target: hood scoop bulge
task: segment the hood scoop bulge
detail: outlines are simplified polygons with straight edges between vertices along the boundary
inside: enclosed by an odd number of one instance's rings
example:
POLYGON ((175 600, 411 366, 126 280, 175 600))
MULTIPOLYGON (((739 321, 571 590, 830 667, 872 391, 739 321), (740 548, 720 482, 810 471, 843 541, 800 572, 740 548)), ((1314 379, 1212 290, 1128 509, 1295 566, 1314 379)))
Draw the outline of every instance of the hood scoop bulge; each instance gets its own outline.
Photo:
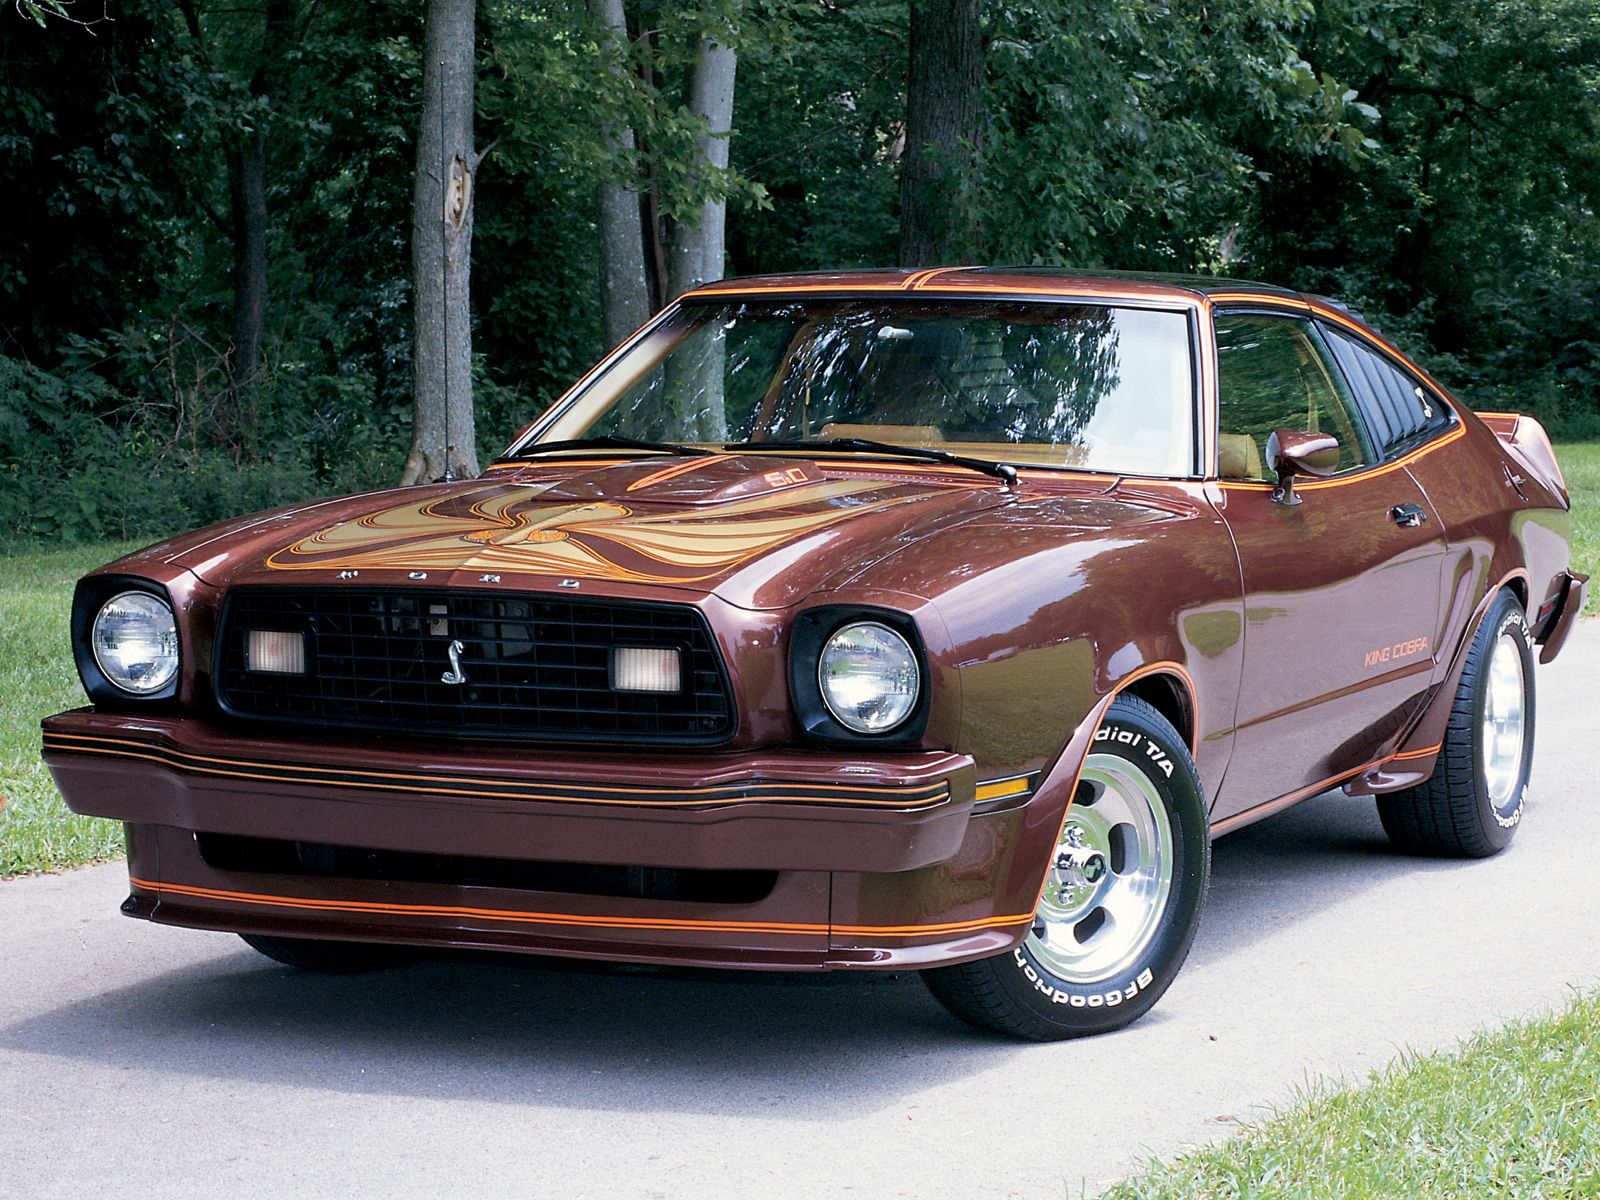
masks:
POLYGON ((825 477, 811 464, 788 457, 749 455, 715 455, 685 459, 643 459, 591 470, 551 486, 540 497, 551 502, 584 502, 605 500, 630 504, 667 504, 678 506, 717 505, 749 500, 823 481, 825 477))

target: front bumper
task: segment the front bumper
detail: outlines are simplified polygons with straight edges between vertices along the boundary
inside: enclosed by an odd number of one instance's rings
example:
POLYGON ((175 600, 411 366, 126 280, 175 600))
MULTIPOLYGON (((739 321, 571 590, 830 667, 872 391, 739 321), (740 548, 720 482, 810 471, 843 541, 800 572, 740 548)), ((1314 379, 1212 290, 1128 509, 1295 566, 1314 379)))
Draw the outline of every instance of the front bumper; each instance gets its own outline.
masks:
POLYGON ((974 817, 975 768, 965 756, 934 752, 894 753, 867 761, 803 752, 697 756, 561 754, 542 749, 250 737, 246 740, 192 717, 116 715, 83 708, 45 720, 43 753, 71 809, 127 823, 132 893, 124 911, 160 922, 246 932, 497 948, 604 959, 781 968, 922 965, 996 953, 1022 937, 1029 918, 1002 889, 974 888, 968 856, 975 850, 991 862, 1026 807, 974 817), (418 878, 357 877, 217 866, 199 834, 463 859, 771 874, 770 885, 757 899, 665 899, 418 878))

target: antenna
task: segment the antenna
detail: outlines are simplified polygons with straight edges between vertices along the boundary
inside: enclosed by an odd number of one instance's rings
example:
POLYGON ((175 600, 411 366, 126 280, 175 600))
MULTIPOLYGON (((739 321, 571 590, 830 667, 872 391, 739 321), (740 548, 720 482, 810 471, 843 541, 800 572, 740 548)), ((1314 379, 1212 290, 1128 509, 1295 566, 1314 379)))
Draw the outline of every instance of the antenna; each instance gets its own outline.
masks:
POLYGON ((448 263, 450 212, 450 174, 447 165, 446 117, 445 110, 445 61, 439 60, 439 114, 441 202, 441 285, 444 399, 444 471, 441 482, 453 482, 455 478, 452 459, 453 444, 451 434, 449 310, 450 305, 448 263))

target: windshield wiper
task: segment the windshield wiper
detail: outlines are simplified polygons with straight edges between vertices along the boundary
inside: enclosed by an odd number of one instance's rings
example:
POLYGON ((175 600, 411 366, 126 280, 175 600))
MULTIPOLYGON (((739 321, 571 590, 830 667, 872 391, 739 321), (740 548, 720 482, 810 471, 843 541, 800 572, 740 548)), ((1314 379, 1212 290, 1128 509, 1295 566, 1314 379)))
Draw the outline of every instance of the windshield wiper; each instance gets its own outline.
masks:
POLYGON ((681 456, 707 456, 717 452, 702 447, 675 443, 651 441, 613 435, 602 435, 594 437, 543 443, 534 443, 509 456, 503 461, 518 460, 544 454, 591 449, 627 449, 681 456))
POLYGON ((1007 487, 1016 487, 1017 469, 1009 463, 967 457, 932 448, 909 446, 853 437, 757 442, 743 442, 724 444, 723 450, 754 451, 775 450, 780 452, 853 451, 937 462, 978 471, 1001 479, 1007 487))

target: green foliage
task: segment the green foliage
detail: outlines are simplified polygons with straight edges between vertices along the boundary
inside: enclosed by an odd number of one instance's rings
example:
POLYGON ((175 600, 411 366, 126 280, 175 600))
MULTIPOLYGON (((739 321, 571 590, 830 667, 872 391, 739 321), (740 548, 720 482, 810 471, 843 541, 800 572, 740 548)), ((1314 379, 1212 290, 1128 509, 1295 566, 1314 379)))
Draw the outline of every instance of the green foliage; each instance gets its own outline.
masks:
MULTIPOLYGON (((1592 580, 1600 581, 1600 441, 1581 443, 1567 443, 1556 446, 1557 457, 1569 489, 1572 505, 1571 542, 1573 570, 1590 576, 1592 580)), ((1600 614, 1600 585, 1591 582, 1586 615, 1600 614)))
POLYGON ((1595 1080, 1600 1073, 1600 998, 1592 996, 1572 1000, 1561 1013, 1471 1038, 1456 1053, 1406 1054, 1359 1089, 1314 1091, 1285 1112, 1223 1144, 1194 1151, 1101 1193, 1103 1200, 1151 1200, 1174 1197, 1214 1200, 1420 1196, 1529 1198, 1592 1196, 1600 1192, 1600 1148, 1595 1080))
POLYGON ((1299 41, 1319 70, 1347 79, 1374 113, 1369 130, 1374 146, 1357 160, 1307 159, 1269 149, 1260 162, 1269 175, 1241 241, 1240 271, 1351 299, 1406 344, 1473 405, 1535 411, 1559 437, 1600 434, 1600 362, 1593 330, 1600 299, 1600 105, 1600 6, 1585 0, 1338 0, 1319 5, 1299 41))
MULTIPOLYGON (((0 263, 0 536, 87 538, 163 532, 257 504, 385 483, 397 474, 410 426, 410 217, 422 10, 411 0, 300 0, 275 88, 260 88, 262 9, 210 0, 123 0, 104 22, 78 4, 25 4, 0 24, 0 168, 10 217, 0 263), (266 135, 270 292, 256 411, 241 421, 229 385, 233 253, 227 154, 254 130, 266 135)), ((961 189, 975 216, 971 260, 1230 273, 1342 296, 1374 319, 1473 405, 1535 412, 1559 438, 1600 438, 1600 103, 1600 5, 1594 0, 1258 0, 986 0, 980 11, 987 50, 978 168, 961 189)), ((472 292, 481 457, 489 457, 595 359, 602 348, 594 203, 602 180, 648 188, 651 222, 687 217, 706 196, 727 197, 732 273, 883 265, 894 260, 905 95, 907 0, 627 0, 631 34, 620 55, 582 5, 562 0, 482 0, 479 6, 479 138, 491 150, 478 171, 472 292), (698 37, 730 26, 740 57, 730 169, 698 169, 685 93, 698 37), (603 133, 627 125, 640 148, 618 154, 603 133)))
MULTIPOLYGON (((229 516, 332 492, 361 490, 389 481, 397 469, 401 434, 374 425, 361 413, 364 397, 341 389, 339 377, 313 379, 298 387, 274 379, 266 405, 269 450, 247 462, 204 438, 203 399, 174 381, 171 393, 145 402, 137 391, 120 393, 95 371, 77 365, 52 373, 4 357, 0 360, 0 538, 30 537, 56 544, 108 538, 153 538, 229 516)), ((183 346, 164 346, 126 337, 115 343, 78 341, 74 356, 170 369, 174 380, 181 379, 183 346)))
MULTIPOLYGON (((402 462, 410 425, 409 227, 421 12, 405 0, 304 6, 287 82, 271 102, 251 89, 260 12, 198 3, 198 39, 177 5, 132 0, 96 35, 53 24, 44 36, 0 25, 7 68, 0 73, 0 166, 27 207, 19 224, 39 234, 0 242, 0 535, 70 539, 158 535, 250 509, 392 482, 402 462), (244 434, 229 416, 228 352, 232 266, 225 156, 232 139, 261 125, 268 129, 271 292, 255 428, 244 434), (55 85, 69 69, 86 78, 70 90, 55 85)), ((543 120, 507 125, 508 63, 545 40, 564 7, 550 4, 546 22, 511 20, 527 6, 486 6, 480 37, 488 141, 500 139, 480 173, 474 298, 479 316, 476 371, 481 455, 490 457, 595 355, 600 337, 588 205, 600 167, 592 162, 555 174, 526 145, 581 144, 584 125, 564 115, 562 79, 542 80, 543 95, 522 97, 543 120)))
POLYGON ((132 544, 95 544, 68 551, 38 550, 0 555, 0 670, 0 878, 17 874, 53 870, 116 857, 122 853, 122 830, 117 822, 76 816, 66 809, 40 757, 39 721, 45 716, 86 702, 78 681, 66 632, 74 579, 134 548, 132 544))
POLYGON ((738 273, 891 265, 895 260, 897 232, 896 141, 903 115, 906 68, 906 0, 865 0, 845 5, 795 3, 765 10, 782 35, 757 40, 742 51, 736 95, 732 156, 734 164, 764 185, 764 206, 735 195, 730 205, 730 255, 738 273))
POLYGON ((64 18, 68 16, 65 0, 16 0, 16 8, 19 13, 31 19, 42 28, 45 24, 47 17, 64 18))
POLYGON ((1354 159, 1363 148, 1350 93, 1303 62, 1292 36, 1312 10, 1303 0, 1225 0, 1221 3, 1172 2, 1102 6, 1085 3, 1000 5, 991 9, 984 175, 979 191, 987 228, 987 250, 998 260, 1192 271, 1214 256, 1219 239, 1243 218, 1254 178, 1249 137, 1260 128, 1294 154, 1354 159))

